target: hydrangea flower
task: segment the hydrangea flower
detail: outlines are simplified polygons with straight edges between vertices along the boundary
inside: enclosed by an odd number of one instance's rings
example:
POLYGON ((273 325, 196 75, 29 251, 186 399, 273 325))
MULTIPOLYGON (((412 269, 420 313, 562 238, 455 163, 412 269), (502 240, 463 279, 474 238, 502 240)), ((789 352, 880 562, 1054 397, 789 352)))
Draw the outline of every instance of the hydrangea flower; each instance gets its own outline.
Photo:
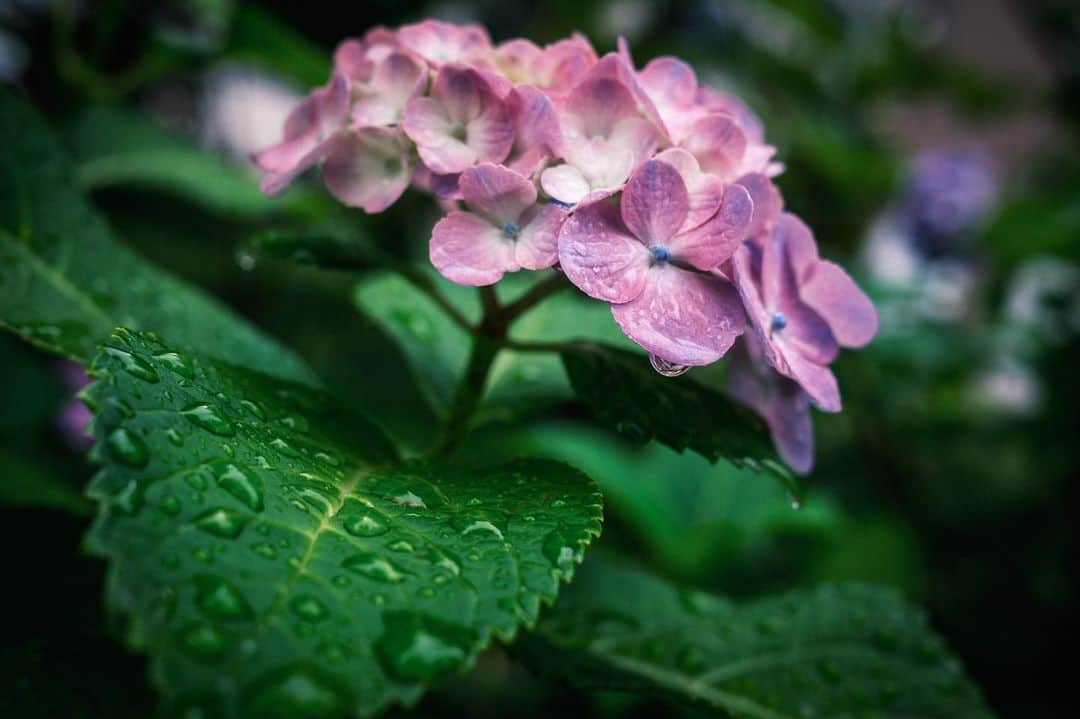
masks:
POLYGON ((464 285, 489 285, 497 281, 507 272, 513 272, 522 268, 536 270, 552 266, 557 261, 557 233, 566 214, 553 204, 536 205, 537 191, 532 183, 520 175, 502 166, 486 163, 466 170, 460 177, 461 194, 471 211, 453 211, 435 225, 430 246, 430 258, 433 265, 447 278, 464 285))
POLYGON ((840 412, 841 402, 836 380, 828 366, 836 357, 840 346, 858 347, 867 343, 877 331, 877 315, 869 300, 838 265, 818 259, 817 249, 809 229, 794 215, 783 214, 771 232, 741 246, 733 256, 733 277, 768 362, 781 374, 798 382, 818 408, 830 412, 840 412))
POLYGON ((338 45, 331 82, 311 93, 287 119, 282 141, 254 158, 264 172, 263 191, 276 195, 307 168, 320 167, 325 187, 344 204, 375 214, 388 208, 411 186, 435 197, 445 214, 434 226, 429 243, 429 260, 446 279, 462 285, 489 286, 511 272, 557 267, 581 292, 609 304, 616 324, 647 353, 655 371, 670 378, 722 358, 744 335, 729 372, 729 392, 764 416, 781 456, 797 471, 808 472, 814 458, 809 406, 838 412, 841 395, 829 366, 841 347, 859 347, 870 341, 878 326, 873 305, 841 267, 820 258, 810 230, 785 209, 775 178, 782 170, 760 120, 737 96, 703 85, 691 66, 675 56, 655 58, 637 70, 626 42, 602 58, 580 34, 542 47, 520 37, 494 45, 482 27, 427 20, 395 29, 380 27, 338 45))
POLYGON ((724 355, 744 329, 743 313, 732 285, 707 272, 727 259, 737 246, 751 217, 752 205, 748 193, 739 185, 729 185, 712 195, 711 214, 698 208, 691 214, 690 192, 678 170, 663 160, 645 162, 626 185, 618 204, 602 198, 580 207, 563 223, 558 245, 560 264, 569 279, 587 295, 612 303, 612 313, 623 332, 643 348, 674 364, 705 365, 724 355))
POLYGON ((505 104, 477 70, 461 65, 451 64, 440 67, 429 96, 415 98, 406 105, 403 127, 406 134, 415 143, 421 159, 432 172, 443 174, 460 173, 478 162, 500 162, 506 158, 513 144, 513 128, 505 104))

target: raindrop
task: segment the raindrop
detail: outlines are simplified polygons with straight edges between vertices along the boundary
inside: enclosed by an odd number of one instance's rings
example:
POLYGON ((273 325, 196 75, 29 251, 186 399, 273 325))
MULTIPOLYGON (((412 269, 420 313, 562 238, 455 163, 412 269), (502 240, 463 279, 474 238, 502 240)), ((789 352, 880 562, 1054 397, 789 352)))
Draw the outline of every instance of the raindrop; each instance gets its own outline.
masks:
POLYGON ((165 435, 168 441, 175 446, 179 447, 183 445, 184 441, 182 435, 174 428, 165 429, 165 435))
POLYGON ((180 632, 180 644, 188 652, 202 656, 216 656, 224 650, 225 644, 225 639, 218 629, 209 623, 200 623, 189 626, 180 632))
POLYGON ((676 377, 686 373, 690 368, 690 366, 673 363, 654 354, 650 353, 649 356, 650 363, 654 370, 661 375, 667 377, 676 377))
POLYGON ((346 559, 341 566, 352 572, 380 582, 397 583, 404 581, 406 573, 388 560, 375 554, 366 552, 354 555, 346 559))
POLYGON ((571 573, 576 556, 573 548, 559 530, 552 530, 544 539, 542 546, 542 552, 553 566, 566 574, 571 573))
POLYGON ((267 416, 265 409, 255 401, 243 399, 238 402, 244 408, 255 418, 260 421, 265 421, 267 416))
POLYGON ((301 456, 300 452, 293 447, 288 442, 281 438, 274 438, 269 444, 278 452, 284 456, 291 458, 298 458, 301 456))
POLYGON ((275 559, 278 555, 277 551, 271 544, 264 542, 255 544, 251 547, 254 552, 261 557, 268 559, 275 559))
POLYGON ((240 535, 249 519, 247 516, 228 508, 221 507, 205 511, 192 520, 192 524, 201 530, 218 537, 234 539, 240 535))
POLYGON ((384 633, 376 642, 377 655, 389 674, 405 681, 428 681, 458 667, 467 657, 473 643, 472 633, 466 628, 448 623, 429 616, 404 612, 387 612, 383 614, 384 633))
POLYGON ((343 520, 344 527, 349 534, 358 537, 373 537, 381 535, 389 531, 389 527, 383 516, 372 510, 368 510, 360 514, 347 516, 343 520))
POLYGON ((329 616, 329 612, 325 605, 316 597, 309 595, 298 595, 289 602, 290 609, 300 618, 307 621, 315 622, 323 620, 329 616))
POLYGON ((253 617, 253 612, 251 607, 237 588, 223 578, 211 575, 199 575, 195 577, 196 591, 196 603, 202 611, 212 618, 224 621, 249 620, 253 617))
POLYGON ((183 509, 180 501, 175 495, 169 494, 162 498, 162 500, 159 506, 160 510, 165 514, 169 516, 176 516, 183 509))
POLYGON ((235 464, 224 462, 219 462, 212 466, 219 486, 253 511, 263 511, 264 505, 262 483, 258 477, 235 464))
POLYGON ((161 363, 167 368, 188 379, 194 379, 195 373, 194 367, 191 361, 175 352, 166 352, 160 354, 154 355, 154 359, 161 363))
POLYGON ((411 491, 408 491, 401 495, 392 497, 391 501, 400 506, 415 508, 427 508, 427 506, 423 499, 411 491))
POLYGON ((229 437, 235 435, 235 429, 233 425, 217 408, 212 405, 201 403, 187 407, 181 412, 191 423, 216 435, 229 437))
POLYGON ((125 350, 113 347, 105 347, 105 354, 119 361, 123 370, 129 374, 137 378, 150 383, 157 383, 159 380, 159 376, 151 365, 143 359, 125 350))
POLYGON ((149 453, 147 445, 136 435, 122 426, 111 431, 105 439, 105 445, 109 455, 118 461, 130 467, 139 468, 146 466, 149 460, 149 453))
POLYGON ((348 690, 331 676, 314 667, 298 665, 273 672, 253 685, 249 692, 243 715, 273 719, 343 716, 347 713, 345 707, 351 704, 348 690))

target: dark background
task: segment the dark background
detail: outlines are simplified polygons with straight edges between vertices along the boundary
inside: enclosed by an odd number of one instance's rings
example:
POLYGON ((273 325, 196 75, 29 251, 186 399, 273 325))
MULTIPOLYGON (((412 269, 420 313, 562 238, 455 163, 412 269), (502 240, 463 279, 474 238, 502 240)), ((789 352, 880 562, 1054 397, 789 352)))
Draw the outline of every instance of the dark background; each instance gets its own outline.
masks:
MULTIPOLYGON (((625 33, 640 64, 659 54, 676 53, 694 64, 702 80, 737 91, 761 117, 788 170, 778 180, 788 205, 813 227, 824 254, 849 266, 879 304, 883 330, 873 346, 837 364, 847 409, 841 416, 815 416, 820 456, 800 518, 754 521, 693 506, 704 485, 681 486, 679 459, 658 453, 655 467, 670 467, 672 510, 654 523, 614 502, 603 541, 646 558, 661 574, 739 597, 830 580, 858 579, 892 584, 922 604, 1002 717, 1059 717, 1072 710, 1075 693, 1066 679, 1076 635, 1078 471, 1080 260, 1080 13, 1073 2, 1046 0, 766 0, 499 2, 96 2, 58 3, 0 0, 0 73, 29 96, 63 134, 78 162, 134 135, 86 131, 89 111, 114 108, 239 167, 258 138, 273 137, 289 95, 325 81, 335 43, 377 24, 394 25, 428 16, 483 21, 496 41, 520 35, 545 43, 579 29, 603 52, 625 33)), ((79 550, 88 514, 76 495, 93 471, 56 422, 71 394, 56 362, 6 334, 0 337, 0 476, 30 481, 43 476, 70 491, 61 499, 24 495, 14 481, 0 493, 0 542, 5 558, 3 647, 0 651, 0 706, 3 716, 144 716, 153 704, 142 659, 125 653, 101 607, 104 567, 79 550)), ((192 188, 87 181, 87 188, 126 241, 157 263, 216 294, 300 351, 342 394, 420 444, 430 416, 394 345, 347 303, 351 278, 255 260, 240 249, 243 237, 276 221, 271 212, 224 212, 192 188), (365 368, 364 392, 353 388, 357 366, 365 368)), ((495 650, 471 677, 433 692, 420 713, 486 715, 589 711, 601 716, 651 715, 669 708, 615 696, 589 696, 532 679, 495 650)), ((350 217, 403 254, 421 257, 434 212, 423 198, 411 197, 382 217, 350 217)))

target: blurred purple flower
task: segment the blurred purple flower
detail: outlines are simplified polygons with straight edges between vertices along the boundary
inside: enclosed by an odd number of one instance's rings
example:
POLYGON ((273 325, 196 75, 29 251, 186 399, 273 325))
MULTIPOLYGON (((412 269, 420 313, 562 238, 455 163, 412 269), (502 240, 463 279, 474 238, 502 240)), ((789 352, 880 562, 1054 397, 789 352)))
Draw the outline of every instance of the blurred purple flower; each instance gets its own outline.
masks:
MULTIPOLYGON (((79 452, 85 451, 92 443, 92 438, 86 433, 93 414, 82 401, 74 397, 61 407, 53 420, 65 444, 74 451, 79 452)), ((57 367, 57 372, 70 391, 74 394, 90 383, 90 381, 81 365, 68 360, 61 360, 57 367)))

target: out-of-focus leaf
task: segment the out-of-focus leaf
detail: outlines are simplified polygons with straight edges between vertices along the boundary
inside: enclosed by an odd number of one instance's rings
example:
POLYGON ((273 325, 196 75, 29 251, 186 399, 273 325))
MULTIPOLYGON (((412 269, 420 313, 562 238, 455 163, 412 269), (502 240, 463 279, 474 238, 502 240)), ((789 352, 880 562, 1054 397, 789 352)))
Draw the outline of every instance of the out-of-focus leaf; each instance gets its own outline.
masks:
POLYGON ((323 85, 331 73, 331 56, 326 50, 317 46, 302 36, 291 27, 258 6, 243 4, 238 7, 233 20, 232 34, 225 50, 227 56, 248 61, 254 61, 282 74, 293 78, 306 86, 323 85))
POLYGON ((667 378, 657 374, 643 355, 607 346, 593 344, 564 350, 561 356, 571 382, 578 395, 596 414, 597 418, 631 439, 640 442, 655 439, 680 452, 688 448, 713 462, 723 457, 738 465, 769 473, 798 499, 800 490, 794 476, 777 458, 763 422, 754 414, 724 395, 686 377, 667 378))
POLYGON ((847 717, 856 716, 990 718, 978 691, 928 626, 925 615, 891 590, 860 584, 832 585, 739 604, 714 596, 678 587, 646 573, 591 556, 574 583, 534 631, 517 643, 521 656, 538 667, 584 687, 656 692, 709 709, 718 715, 754 719, 793 719, 810 716, 847 717))
POLYGON ((70 167, 58 144, 33 110, 7 91, 0 94, 0 131, 8 140, 8 149, 0 158, 0 324, 11 329, 43 349, 88 362, 96 346, 119 324, 159 332, 179 345, 275 375, 312 384, 318 382, 298 358, 208 296, 144 262, 114 239, 108 226, 73 186, 70 167))
POLYGON ((67 138, 72 146, 79 185, 86 190, 97 190, 121 186, 136 189, 149 189, 173 195, 220 215, 234 219, 255 219, 273 215, 289 214, 302 216, 315 214, 330 204, 322 194, 301 186, 292 189, 281 198, 268 198, 259 191, 257 175, 250 169, 242 167, 215 153, 202 149, 154 124, 151 120, 114 106, 96 106, 84 110, 67 128, 67 138))
POLYGON ((413 703, 428 682, 468 665, 494 635, 505 640, 535 622, 542 602, 550 603, 600 529, 601 498, 594 484, 580 472, 558 462, 534 460, 481 468, 398 462, 372 425, 327 409, 325 399, 309 390, 204 357, 182 353, 145 335, 119 329, 94 361, 88 401, 96 410, 94 456, 105 465, 90 489, 102 510, 89 536, 89 547, 112 562, 111 607, 131 616, 129 642, 153 657, 155 679, 171 711, 203 711, 215 716, 337 717, 354 713, 369 715, 395 702, 413 703))
POLYGON ((0 504, 12 507, 34 507, 54 509, 81 516, 89 515, 92 507, 74 484, 66 481, 49 468, 27 457, 10 450, 0 447, 0 504))
POLYGON ((635 445, 610 432, 583 422, 551 422, 508 430, 480 432, 461 450, 464 456, 496 461, 515 456, 546 457, 565 461, 587 473, 604 490, 606 513, 627 528, 669 574, 699 581, 712 581, 720 572, 733 566, 748 549, 780 533, 803 537, 832 537, 842 522, 835 507, 826 496, 811 494, 799 511, 793 509, 786 491, 776 483, 767 481, 749 470, 740 470, 726 463, 713 464, 696 453, 678 453, 658 443, 635 445))
POLYGON ((325 269, 360 271, 378 268, 388 264, 391 260, 370 241, 369 237, 354 226, 338 222, 329 222, 315 226, 292 228, 271 228, 259 231, 247 239, 247 244, 256 253, 305 265, 312 265, 325 269))

